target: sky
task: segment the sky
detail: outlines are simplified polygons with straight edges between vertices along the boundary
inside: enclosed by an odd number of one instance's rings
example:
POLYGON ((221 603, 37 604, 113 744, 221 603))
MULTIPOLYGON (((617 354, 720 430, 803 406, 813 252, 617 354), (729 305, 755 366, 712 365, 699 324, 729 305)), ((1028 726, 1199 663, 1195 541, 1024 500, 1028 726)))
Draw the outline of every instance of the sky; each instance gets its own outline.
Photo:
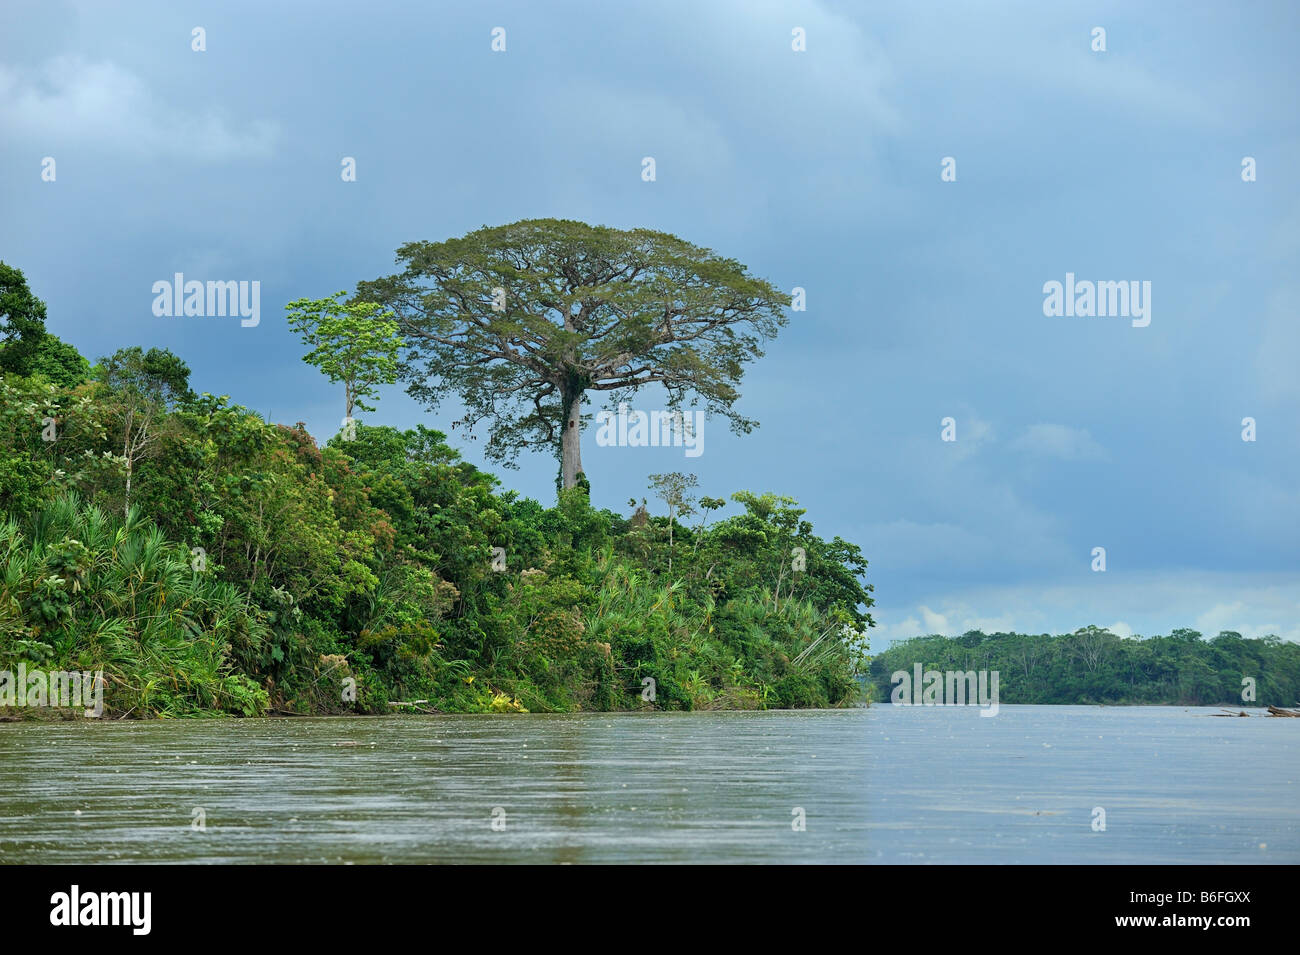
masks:
MULTIPOLYGON (((48 307, 48 327, 92 359, 129 345, 169 347, 190 364, 194 389, 227 395, 277 422, 305 422, 321 443, 340 428, 343 392, 300 359, 305 350, 284 322, 284 305, 393 273, 396 247, 538 216, 662 230, 740 261, 782 290, 804 289, 806 306, 746 374, 737 410, 762 426, 738 437, 717 417, 705 422, 703 455, 687 459, 682 448, 597 447, 590 428, 582 447, 595 505, 625 512, 653 472, 692 471, 706 495, 769 491, 797 498, 820 534, 861 545, 875 596, 873 646, 923 633, 1007 630, 1060 633, 1094 623, 1126 636, 1189 628, 1300 640, 1300 164, 1300 5, 1286 2, 910 4, 669 0, 592 3, 95 3, 7 0, 0 10, 0 259, 20 268, 48 307), (153 284, 178 272, 197 280, 260 281, 260 319, 155 316, 153 284), (1074 281, 1149 283, 1149 325, 1121 316, 1045 315, 1045 285, 1074 281), (355 182, 340 174, 344 157, 355 159, 355 182)), ((423 409, 394 385, 364 422, 450 429, 457 408, 423 409)), ((538 453, 499 473, 505 486, 549 504, 554 498, 555 458, 538 453)), ((482 440, 451 439, 476 464, 482 440)), ((645 391, 638 407, 662 408, 663 396, 645 391)))

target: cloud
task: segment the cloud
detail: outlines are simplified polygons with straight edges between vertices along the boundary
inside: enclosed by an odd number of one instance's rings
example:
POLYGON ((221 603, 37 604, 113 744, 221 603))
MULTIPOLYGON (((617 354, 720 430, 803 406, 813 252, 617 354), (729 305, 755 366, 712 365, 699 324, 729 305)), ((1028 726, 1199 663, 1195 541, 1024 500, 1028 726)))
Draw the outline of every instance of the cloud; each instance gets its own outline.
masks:
MULTIPOLYGON (((1108 52, 1092 52, 1091 23, 1080 23, 1075 10, 1032 2, 1007 5, 997 17, 977 3, 965 7, 909 5, 872 11, 871 21, 890 36, 889 50, 896 61, 911 64, 923 58, 943 65, 942 71, 923 77, 932 82, 948 82, 959 76, 964 87, 982 92, 1008 86, 1043 94, 1071 108, 1090 105, 1132 117, 1146 117, 1159 122, 1214 127, 1230 114, 1232 100, 1229 92, 1211 87, 1203 77, 1180 77, 1175 67, 1189 40, 1133 42, 1132 24, 1118 22, 1118 13, 1108 18, 1108 52)), ((1242 77, 1221 74, 1219 85, 1239 89, 1242 77)), ((1196 38, 1212 51, 1212 39, 1196 38)))
POLYGON ((871 613, 879 625, 871 634, 873 646, 880 649, 894 641, 934 633, 955 637, 974 629, 985 632, 1068 633, 1091 624, 1104 625, 1095 615, 1097 606, 1120 610, 1125 616, 1105 627, 1119 636, 1166 634, 1176 627, 1189 626, 1210 639, 1225 629, 1252 639, 1274 634, 1285 640, 1300 642, 1300 583, 1293 576, 1216 572, 1163 572, 1113 577, 1109 574, 1092 575, 1087 584, 1062 583, 1033 586, 970 588, 958 593, 928 597, 913 607, 874 607, 871 613))
MULTIPOLYGON (((863 132, 891 134, 902 128, 902 114, 896 101, 898 81, 888 48, 879 40, 874 19, 844 14, 822 3, 753 2, 749 0, 733 0, 725 4, 682 4, 702 25, 684 39, 694 47, 690 63, 718 61, 722 68, 710 72, 718 84, 703 92, 707 95, 724 95, 731 111, 740 111, 747 126, 770 130, 775 110, 786 127, 786 133, 817 133, 819 152, 829 147, 859 142, 863 132), (803 29, 808 49, 802 53, 792 52, 792 29, 803 29)), ((675 42, 683 42, 679 22, 669 21, 675 42)))
POLYGON ((48 61, 42 68, 26 72, 0 64, 0 125, 9 131, 9 138, 22 138, 52 150, 58 147, 99 148, 146 158, 186 158, 214 161, 269 157, 279 136, 277 124, 256 120, 239 129, 212 109, 188 110, 160 102, 139 76, 109 61, 92 62, 77 56, 59 56, 48 61))
POLYGON ((946 634, 951 631, 951 627, 946 616, 934 612, 925 606, 920 606, 920 611, 924 620, 928 633, 941 633, 946 634))
MULTIPOLYGON (((984 447, 996 441, 996 432, 991 422, 978 416, 971 410, 956 410, 951 414, 947 414, 935 426, 942 433, 947 431, 947 418, 954 420, 952 441, 944 441, 938 447, 942 449, 941 459, 949 464, 961 462, 973 457, 984 447)), ((935 445, 927 445, 930 450, 934 450, 935 445)))
POLYGON ((1094 440, 1086 429, 1076 429, 1061 424, 1041 423, 1029 427, 1011 443, 1018 450, 1071 461, 1108 458, 1106 450, 1094 440))
MULTIPOLYGON (((1207 636, 1215 635, 1224 630, 1239 632, 1245 638, 1257 638, 1272 634, 1284 635, 1287 639, 1300 640, 1297 634, 1297 629, 1293 624, 1289 631, 1282 624, 1274 622, 1251 622, 1251 618, 1260 619, 1251 613, 1251 608, 1241 601, 1234 601, 1230 603, 1219 603, 1197 617, 1194 628, 1207 636)), ((1296 612, 1300 610, 1300 602, 1290 609, 1289 619, 1295 620, 1296 612)))
POLYGON ((957 442, 962 452, 973 453, 982 446, 995 440, 996 435, 990 422, 978 418, 973 415, 969 415, 963 419, 964 433, 958 432, 957 442))

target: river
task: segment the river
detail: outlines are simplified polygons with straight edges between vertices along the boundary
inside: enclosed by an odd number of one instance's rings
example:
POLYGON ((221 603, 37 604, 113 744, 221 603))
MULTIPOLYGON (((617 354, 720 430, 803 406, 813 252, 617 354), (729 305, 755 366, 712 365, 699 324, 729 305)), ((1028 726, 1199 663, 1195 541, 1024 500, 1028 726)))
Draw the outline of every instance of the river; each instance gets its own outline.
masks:
POLYGON ((961 707, 885 706, 835 711, 469 716, 120 722, 16 723, 0 725, 0 862, 405 863, 409 862, 1028 863, 1300 863, 1300 724, 1288 720, 1212 718, 1217 710, 1174 707, 1002 706, 995 718, 961 707))

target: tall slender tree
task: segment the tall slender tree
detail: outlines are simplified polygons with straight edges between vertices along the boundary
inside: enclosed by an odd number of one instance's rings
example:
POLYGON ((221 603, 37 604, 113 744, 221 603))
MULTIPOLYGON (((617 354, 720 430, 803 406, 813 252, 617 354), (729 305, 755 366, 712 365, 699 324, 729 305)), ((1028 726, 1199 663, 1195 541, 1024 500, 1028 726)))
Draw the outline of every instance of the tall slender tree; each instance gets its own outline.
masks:
POLYGON ((346 292, 341 291, 320 300, 300 299, 286 304, 289 324, 312 350, 303 357, 305 361, 317 367, 333 382, 342 383, 345 388, 345 426, 353 417, 354 410, 374 411, 364 400, 376 396, 378 385, 394 383, 397 379, 398 361, 401 342, 396 323, 383 313, 379 306, 370 302, 343 302, 346 292))
POLYGON ((668 507, 669 560, 668 567, 671 573, 673 557, 673 537, 674 525, 677 515, 688 517, 695 512, 693 491, 698 485, 697 475, 678 472, 649 475, 650 488, 668 507))

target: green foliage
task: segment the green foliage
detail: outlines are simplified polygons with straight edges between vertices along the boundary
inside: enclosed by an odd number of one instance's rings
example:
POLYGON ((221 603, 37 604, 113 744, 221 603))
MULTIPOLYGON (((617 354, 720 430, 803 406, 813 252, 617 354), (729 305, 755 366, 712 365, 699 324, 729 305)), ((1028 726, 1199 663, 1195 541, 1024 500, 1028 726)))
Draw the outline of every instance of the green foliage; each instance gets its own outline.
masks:
MULTIPOLYGON (((320 447, 302 424, 274 425, 224 396, 191 393, 186 363, 165 349, 127 348, 101 360, 92 379, 0 374, 0 551, 7 557, 0 597, 0 667, 15 662, 81 669, 102 667, 110 685, 104 701, 116 715, 391 712, 390 702, 411 702, 417 710, 484 712, 833 706, 854 701, 872 600, 857 547, 818 537, 790 498, 741 492, 733 497, 744 513, 687 527, 696 478, 678 474, 652 476, 669 515, 623 515, 593 508, 585 479, 560 492, 551 508, 500 488, 497 479, 464 461, 440 431, 358 425, 320 447)), ((344 305, 334 298, 290 306, 318 364, 360 400, 391 373, 391 330, 371 306, 344 305)), ((733 263, 707 258, 708 282, 771 298, 733 263)), ((695 249, 649 232, 638 241, 677 252, 676 269, 698 260, 695 249)), ((636 257, 629 235, 605 230, 603 251, 636 257)), ((723 498, 702 497, 705 518, 726 506, 723 498)), ((16 292, 14 313, 36 309, 16 292)))
POLYGON ((1223 632, 1210 641, 1194 630, 1180 629, 1167 636, 1125 639, 1094 625, 1063 635, 970 632, 960 637, 924 636, 894 644, 871 661, 870 676, 877 699, 888 699, 892 691, 891 674, 902 669, 910 674, 918 661, 925 670, 997 670, 1000 674, 1000 701, 1009 704, 1113 704, 1242 705, 1243 678, 1255 679, 1257 705, 1294 706, 1300 699, 1300 645, 1269 637, 1248 640, 1233 632, 1223 632))
POLYGON ((12 518, 0 524, 0 553, 6 558, 0 585, 0 668, 12 670, 19 662, 48 670, 103 671, 108 686, 103 697, 108 715, 170 716, 230 713, 257 715, 266 712, 268 694, 233 667, 232 652, 237 647, 246 653, 266 638, 266 629, 253 605, 236 588, 194 571, 188 550, 166 540, 161 531, 132 512, 125 522, 70 495, 52 502, 21 524, 12 518))
POLYGON ((137 467, 156 454, 159 440, 167 431, 166 411, 177 404, 194 398, 187 382, 191 371, 179 357, 166 349, 151 348, 146 352, 138 346, 122 349, 101 360, 95 371, 96 378, 104 385, 106 409, 110 419, 109 430, 119 438, 114 444, 120 449, 123 469, 122 504, 124 512, 129 511, 137 467))
POLYGON ((113 355, 101 359, 95 370, 98 378, 106 384, 111 391, 127 398, 136 404, 157 407, 169 406, 193 397, 188 384, 190 370, 187 364, 168 349, 150 348, 146 353, 139 345, 117 350, 113 355))
POLYGON ((75 348, 47 331, 28 359, 28 373, 31 377, 64 387, 73 387, 90 379, 92 371, 89 361, 75 348))
POLYGON ((33 295, 22 272, 0 261, 0 373, 33 378, 62 387, 72 387, 86 381, 90 373, 89 363, 76 349, 48 331, 45 326, 46 304, 33 295))
POLYGON ((104 403, 94 399, 88 387, 62 388, 17 376, 0 377, 0 510, 24 518, 59 493, 79 490, 85 492, 115 483, 122 459, 111 450, 108 431, 109 413, 104 403))
MULTIPOLYGON (((788 296, 737 262, 668 234, 647 229, 621 230, 569 220, 535 219, 482 229, 444 242, 410 242, 397 250, 401 273, 358 285, 358 298, 392 309, 410 350, 400 366, 410 394, 434 409, 449 394, 464 404, 468 428, 486 420, 491 432, 484 451, 490 460, 511 468, 520 448, 555 448, 581 431, 581 419, 566 427, 571 409, 592 391, 613 405, 652 383, 663 386, 674 409, 689 399, 730 420, 734 431, 747 432, 757 424, 735 411, 745 364, 763 356, 763 345, 785 325, 788 296)), ((564 486, 576 486, 577 473, 565 473, 564 486)))
POLYGON ((289 324, 312 350, 302 359, 317 367, 333 382, 345 384, 345 416, 350 419, 354 409, 373 411, 363 400, 375 395, 379 384, 391 384, 397 380, 398 358, 401 343, 396 322, 384 314, 378 305, 368 302, 343 303, 344 292, 340 291, 332 296, 318 300, 298 299, 288 304, 289 324))
POLYGON ((0 372, 28 376, 33 373, 32 364, 33 358, 47 333, 45 327, 46 305, 31 292, 22 271, 0 261, 0 372))

